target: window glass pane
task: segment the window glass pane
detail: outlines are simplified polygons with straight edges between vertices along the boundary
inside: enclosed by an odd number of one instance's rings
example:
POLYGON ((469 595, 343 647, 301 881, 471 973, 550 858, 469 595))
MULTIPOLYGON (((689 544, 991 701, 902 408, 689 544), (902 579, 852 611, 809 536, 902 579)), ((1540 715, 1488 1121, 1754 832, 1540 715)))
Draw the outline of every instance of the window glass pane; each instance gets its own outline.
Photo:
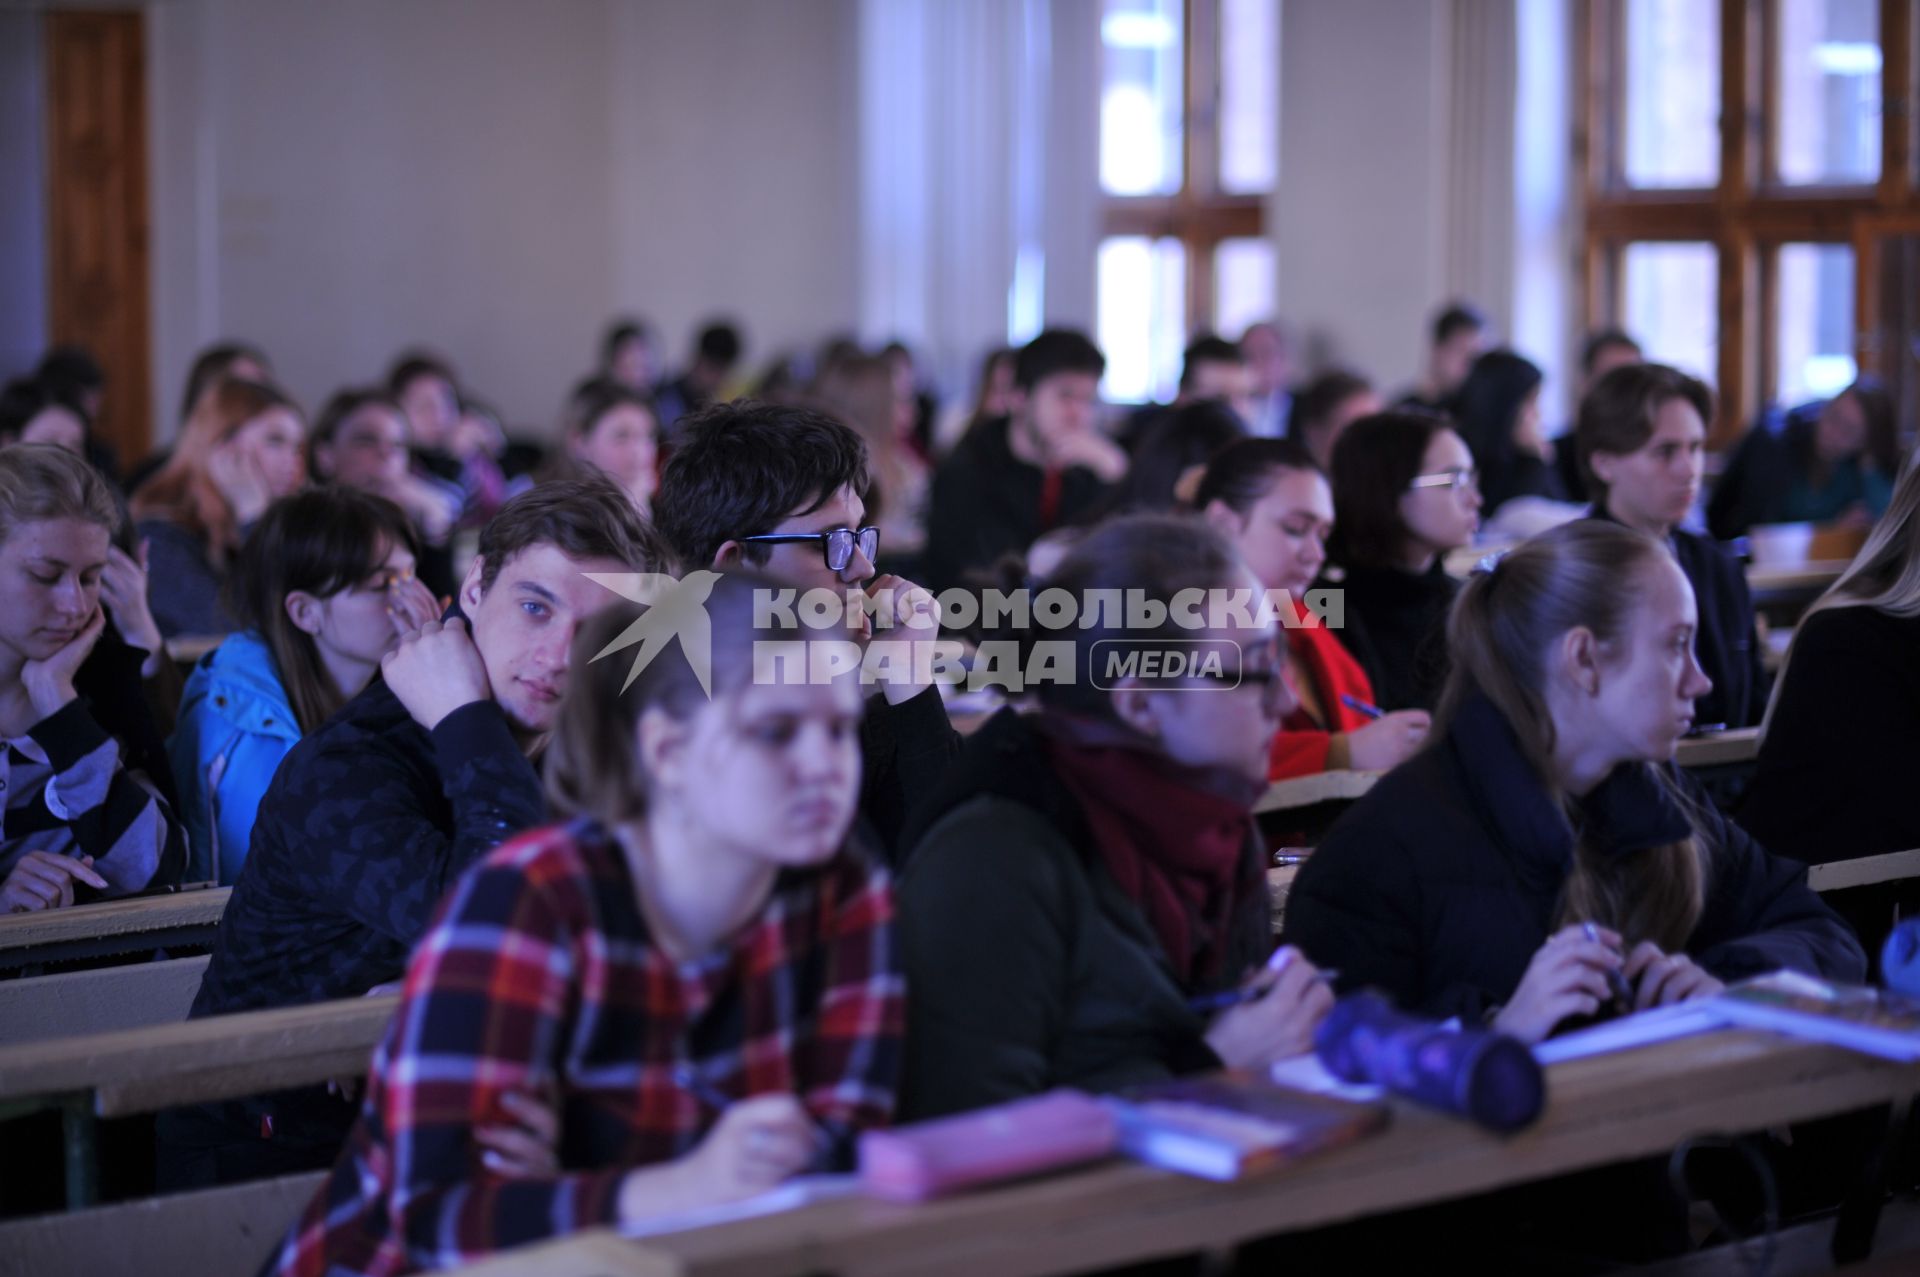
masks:
POLYGON ((1775 392, 1780 403, 1790 407, 1811 399, 1832 396, 1857 376, 1854 337, 1855 254, 1850 246, 1837 244, 1787 244, 1778 253, 1778 384, 1775 392))
POLYGON ((1100 165, 1102 189, 1110 195, 1168 195, 1179 190, 1183 181, 1183 6, 1181 0, 1105 0, 1103 15, 1100 165))
POLYGON ((1170 399, 1177 382, 1185 337, 1182 317, 1185 311, 1186 263, 1184 248, 1177 239, 1124 236, 1102 240, 1098 253, 1096 340, 1108 360, 1101 388, 1102 397, 1112 402, 1144 402, 1154 399, 1170 399))
POLYGON ((1878 0, 1792 0, 1779 6, 1779 105, 1777 170, 1782 183, 1875 183, 1880 173, 1881 71, 1878 0))
POLYGON ((1237 335, 1252 323, 1271 317, 1275 310, 1275 258, 1272 242, 1266 239, 1249 237, 1223 240, 1216 247, 1214 261, 1214 298, 1213 331, 1222 335, 1237 335))
POLYGON ((1219 186, 1223 192, 1236 195, 1264 194, 1273 189, 1277 173, 1278 90, 1278 0, 1220 0, 1219 186))
POLYGON ((1628 185, 1638 187, 1711 187, 1719 181, 1720 0, 1628 0, 1625 17, 1626 41, 1624 52, 1625 104, 1623 173, 1628 185))
POLYGON ((1624 252, 1624 328, 1640 339, 1647 358, 1676 367, 1713 384, 1717 381, 1717 250, 1708 243, 1634 243, 1624 252))

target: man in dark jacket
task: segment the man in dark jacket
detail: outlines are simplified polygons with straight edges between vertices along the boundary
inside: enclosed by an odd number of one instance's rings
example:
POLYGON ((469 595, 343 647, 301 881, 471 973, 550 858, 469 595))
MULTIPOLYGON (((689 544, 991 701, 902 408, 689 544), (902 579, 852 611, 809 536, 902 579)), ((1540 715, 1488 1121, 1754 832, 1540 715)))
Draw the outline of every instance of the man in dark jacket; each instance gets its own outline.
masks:
POLYGON ((1042 333, 1015 355, 1016 402, 1008 418, 981 422, 965 436, 935 474, 932 485, 925 556, 927 582, 936 592, 965 584, 971 574, 986 571, 1005 555, 1023 555, 1044 532, 1066 525, 1096 506, 1127 469, 1126 453, 1097 429, 1094 417, 1105 358, 1085 335, 1052 329, 1042 333))
MULTIPOLYGON (((652 502, 655 521, 683 567, 748 568, 793 586, 798 595, 821 589, 845 600, 852 586, 894 606, 893 637, 922 642, 937 638, 937 608, 928 592, 893 574, 876 574, 873 559, 880 551, 877 529, 862 526, 869 478, 866 446, 850 428, 810 408, 732 402, 687 417, 683 435, 652 502)), ((862 814, 886 853, 897 860, 900 834, 911 807, 930 792, 961 747, 936 684, 889 677, 868 703, 861 730, 863 758, 862 814)))
MULTIPOLYGON (((487 527, 454 609, 406 638, 384 659, 381 676, 287 755, 260 804, 249 852, 216 936, 212 958, 190 1014, 194 1017, 360 996, 403 975, 408 956, 453 880, 500 842, 544 819, 543 790, 530 759, 544 741, 566 686, 573 637, 584 620, 619 597, 584 574, 663 570, 664 550, 624 494, 602 479, 547 484, 510 501, 487 527)), ((352 1107, 316 1087, 169 1114, 162 1125, 162 1178, 177 1187, 220 1182, 329 1162, 352 1119, 352 1107)))

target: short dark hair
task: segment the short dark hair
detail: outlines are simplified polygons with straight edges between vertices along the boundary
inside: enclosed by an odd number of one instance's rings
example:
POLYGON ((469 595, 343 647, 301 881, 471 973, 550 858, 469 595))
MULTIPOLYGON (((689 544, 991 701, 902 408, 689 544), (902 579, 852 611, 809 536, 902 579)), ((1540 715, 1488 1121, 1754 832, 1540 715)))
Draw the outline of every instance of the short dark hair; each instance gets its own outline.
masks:
POLYGON ((1287 470, 1324 475, 1320 466, 1302 445, 1293 440, 1255 437, 1238 439, 1213 455, 1193 496, 1192 506, 1202 512, 1216 499, 1243 517, 1270 490, 1277 472, 1287 470))
POLYGON ((1189 388, 1196 376, 1198 366, 1205 363, 1244 364, 1244 356, 1238 344, 1212 334, 1204 334, 1195 338, 1185 349, 1179 385, 1182 390, 1189 388))
MULTIPOLYGON (((765 533, 796 512, 816 509, 846 486, 864 495, 870 483, 868 450, 857 432, 812 408, 742 400, 708 407, 681 420, 681 440, 663 474, 652 504, 656 526, 687 570, 707 568, 724 542, 765 533)), ((762 545, 743 546, 748 563, 763 563, 767 553, 762 545)))
POLYGON ((105 372, 90 351, 78 345, 62 345, 50 349, 38 364, 34 376, 54 401, 78 414, 84 423, 89 417, 82 402, 88 393, 102 390, 106 382, 105 372))
POLYGON ((1484 330, 1488 325, 1484 314, 1471 304, 1464 301, 1451 302, 1437 314, 1432 323, 1432 340, 1434 345, 1441 345, 1460 332, 1484 330))
POLYGON ((584 380, 575 386, 568 399, 563 427, 566 434, 585 437, 600 418, 619 406, 634 406, 642 409, 657 426, 658 414, 651 397, 609 377, 595 376, 584 380))
POLYGON ((399 400, 412 382, 424 376, 435 376, 457 389, 458 383, 450 365, 443 359, 423 351, 411 351, 399 358, 392 367, 387 378, 387 391, 395 400, 399 400))
POLYGON ((1331 458, 1331 478, 1336 514, 1335 526, 1328 552, 1329 558, 1347 568, 1392 566, 1398 562, 1410 531, 1400 513, 1400 498, 1419 474, 1427 449, 1436 435, 1451 427, 1447 418, 1434 412, 1395 410, 1364 416, 1347 427, 1335 444, 1331 458))
POLYGON ((180 416, 183 422, 189 417, 207 388, 224 377, 236 362, 245 359, 259 366, 262 371, 272 374, 272 363, 259 347, 241 341, 224 341, 204 348, 197 355, 189 370, 184 387, 180 416))
POLYGON ((1373 386, 1365 377, 1345 369, 1330 369, 1316 377, 1293 398, 1288 419, 1289 438, 1300 440, 1309 426, 1326 420, 1346 399, 1371 390, 1373 386))
POLYGON ((1098 378, 1103 374, 1107 362, 1098 347, 1080 331, 1062 329, 1044 330, 1015 354, 1015 383, 1021 390, 1030 392, 1047 378, 1064 372, 1085 373, 1098 378))
POLYGON ((1607 373, 1581 400, 1574 430, 1576 454, 1587 488, 1597 504, 1604 507, 1608 497, 1608 486, 1594 471, 1590 462, 1595 451, 1624 456, 1637 451, 1653 437, 1655 416, 1662 405, 1674 399, 1685 399, 1709 426, 1713 418, 1713 396, 1705 383, 1669 366, 1651 363, 1620 366, 1607 373))
POLYGON ((17 438, 31 420, 47 408, 55 406, 67 408, 78 416, 84 425, 86 421, 85 413, 64 403, 50 391, 44 382, 34 377, 18 377, 7 382, 0 390, 0 440, 11 440, 17 438))
POLYGON ((1468 446, 1481 473, 1483 494, 1491 509, 1513 494, 1511 478, 1523 457, 1512 436, 1523 404, 1543 384, 1543 373, 1539 367, 1510 349, 1499 349, 1480 354, 1452 398, 1451 407, 1457 429, 1468 446))
POLYGON ((384 388, 376 386, 345 387, 330 397, 316 418, 309 435, 308 444, 310 463, 316 447, 330 445, 345 422, 368 407, 381 407, 393 412, 405 422, 405 415, 396 401, 384 388))
POLYGON ((552 545, 573 560, 601 557, 619 560, 638 572, 670 571, 673 559, 667 545, 639 513, 628 494, 602 476, 591 475, 541 484, 509 500, 483 528, 479 541, 482 591, 490 589, 504 565, 521 552, 542 544, 552 545))
POLYGON ((1192 468, 1207 464, 1220 450, 1246 437, 1245 427, 1236 413, 1220 400, 1200 400, 1166 413, 1148 429, 1103 514, 1169 510, 1179 508, 1179 482, 1192 468))
POLYGON ((1597 330, 1588 336, 1582 348, 1581 367, 1583 373, 1590 374, 1599 355, 1610 347, 1629 347, 1637 356, 1643 353, 1639 342, 1623 329, 1618 327, 1608 327, 1597 330))
POLYGON ((602 368, 611 366, 620 346, 631 340, 637 339, 649 345, 652 341, 652 332, 645 320, 637 318, 624 318, 611 323, 603 338, 601 353, 602 368))
POLYGON ((706 362, 724 370, 732 367, 739 358, 743 348, 743 342, 736 325, 725 321, 717 321, 708 324, 701 329, 696 340, 696 349, 699 357, 706 362))

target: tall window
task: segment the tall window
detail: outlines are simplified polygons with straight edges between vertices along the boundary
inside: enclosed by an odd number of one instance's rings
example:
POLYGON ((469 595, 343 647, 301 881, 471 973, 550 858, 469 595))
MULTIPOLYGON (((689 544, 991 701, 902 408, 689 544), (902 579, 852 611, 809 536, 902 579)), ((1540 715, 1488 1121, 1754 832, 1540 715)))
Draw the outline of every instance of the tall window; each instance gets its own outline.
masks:
POLYGON ((1581 67, 1587 318, 1592 327, 1618 322, 1642 340, 1651 356, 1706 377, 1720 392, 1715 442, 1727 443, 1766 405, 1790 406, 1836 392, 1861 372, 1874 372, 1894 384, 1911 432, 1920 384, 1920 339, 1908 290, 1920 222, 1920 159, 1912 108, 1920 81, 1920 0, 1583 0, 1581 67))
POLYGON ((1102 392, 1111 400, 1136 402, 1170 396, 1177 381, 1181 352, 1191 333, 1209 329, 1231 336, 1273 310, 1275 261, 1265 230, 1264 200, 1277 178, 1279 0, 1104 0, 1101 34, 1103 60, 1100 137, 1103 232, 1097 258, 1097 339, 1110 361, 1102 392))

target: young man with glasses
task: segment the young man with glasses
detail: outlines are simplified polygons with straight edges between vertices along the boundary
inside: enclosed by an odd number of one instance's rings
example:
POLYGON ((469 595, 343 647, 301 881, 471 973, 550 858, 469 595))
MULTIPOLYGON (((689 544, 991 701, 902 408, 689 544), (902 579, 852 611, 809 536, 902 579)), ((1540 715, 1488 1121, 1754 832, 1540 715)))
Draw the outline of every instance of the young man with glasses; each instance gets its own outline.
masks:
MULTIPOLYGON (((685 568, 743 568, 761 572, 801 592, 824 588, 845 599, 850 587, 894 606, 892 637, 927 642, 937 637, 937 607, 928 592, 894 574, 878 574, 879 530, 865 522, 870 473, 866 446, 853 430, 814 410, 791 406, 738 402, 711 407, 684 419, 681 442, 662 477, 653 505, 655 523, 685 568)), ((898 837, 910 808, 929 794, 961 747, 935 684, 888 678, 869 700, 862 726, 863 771, 861 810, 889 857, 899 856, 898 837)), ((871 622, 864 622, 859 638, 871 636, 871 622)))

